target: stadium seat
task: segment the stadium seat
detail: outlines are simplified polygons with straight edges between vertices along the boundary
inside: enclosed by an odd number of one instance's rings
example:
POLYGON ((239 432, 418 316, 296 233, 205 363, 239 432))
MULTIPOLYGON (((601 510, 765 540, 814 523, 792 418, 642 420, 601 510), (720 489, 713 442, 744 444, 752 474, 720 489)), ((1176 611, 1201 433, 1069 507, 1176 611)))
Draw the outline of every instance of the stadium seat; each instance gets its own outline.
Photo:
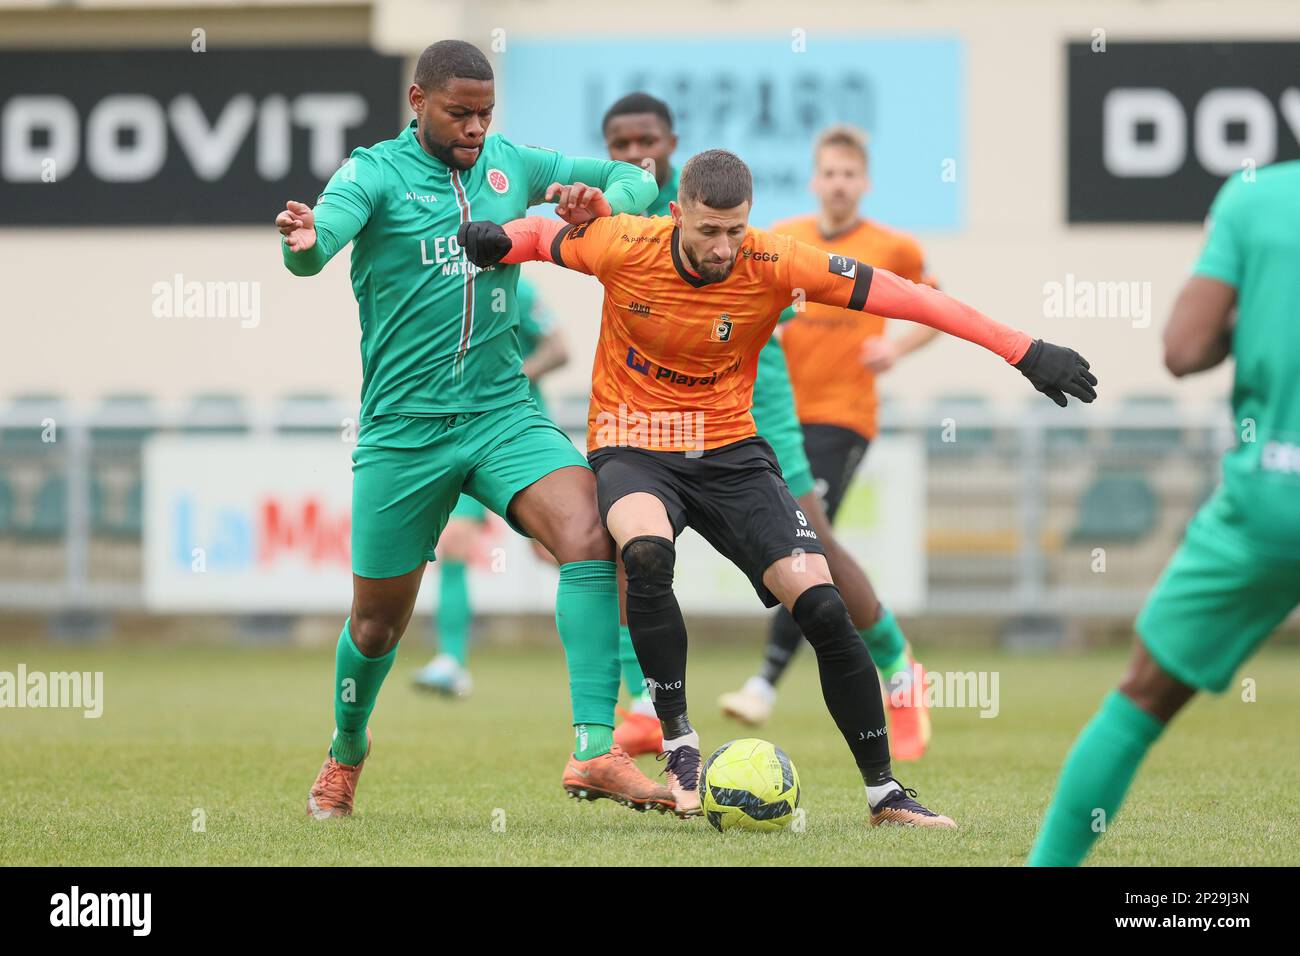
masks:
POLYGON ((1073 399, 1065 409, 1059 408, 1045 401, 1041 395, 1033 395, 1026 399, 1025 410, 1027 415, 1034 416, 1043 423, 1045 433, 1044 444, 1049 453, 1067 454, 1082 450, 1089 443, 1089 429, 1086 423, 1094 417, 1092 411, 1073 399))
POLYGON ((68 488, 66 476, 62 474, 51 474, 43 479, 36 491, 30 519, 18 525, 15 530, 21 537, 33 540, 46 540, 63 537, 67 527, 68 488))
POLYGON ((90 419, 91 448, 112 451, 137 451, 140 445, 158 429, 158 425, 143 423, 156 415, 152 396, 139 393, 114 393, 106 396, 90 419))
POLYGON ((14 521, 14 492, 7 473, 0 472, 0 535, 8 533, 13 527, 14 521))
MULTIPOLYGON (((1176 424, 1168 425, 1136 425, 1132 427, 1112 427, 1110 434, 1111 449, 1121 457, 1130 459, 1162 457, 1178 449, 1183 441, 1183 429, 1176 424)), ((1178 416, 1176 403, 1172 396, 1161 394, 1135 394, 1123 397, 1114 421, 1122 426, 1128 418, 1156 415, 1169 418, 1171 422, 1177 423, 1178 416)))
POLYGON ((1141 540, 1154 529, 1158 515, 1158 503, 1156 494, 1150 483, 1140 474, 1128 472, 1100 473, 1080 497, 1078 523, 1069 536, 1070 544, 1119 543, 1132 543, 1141 540))
POLYGON ((118 507, 114 509, 110 485, 98 475, 93 475, 90 486, 90 511, 92 532, 101 535, 128 538, 139 538, 142 534, 143 481, 139 475, 134 476, 119 497, 118 507))
POLYGON ((58 395, 46 393, 29 393, 15 396, 5 411, 3 426, 0 426, 0 444, 9 452, 33 452, 48 444, 42 441, 43 428, 42 421, 52 419, 57 425, 67 420, 67 406, 65 400, 58 395))
POLYGON ((955 393, 937 398, 925 427, 927 449, 931 454, 967 455, 990 449, 994 442, 994 428, 984 424, 966 424, 965 419, 978 417, 982 419, 991 414, 991 408, 985 395, 971 393, 955 393), (955 441, 944 441, 946 429, 945 423, 950 418, 955 426, 955 441))
POLYGON ((249 421, 242 397, 231 393, 203 393, 194 397, 182 420, 180 429, 182 433, 194 435, 245 434, 249 429, 249 421))
POLYGON ((355 409, 351 411, 337 396, 323 393, 294 393, 284 396, 278 403, 275 414, 275 428, 278 433, 288 435, 298 434, 313 435, 339 435, 345 419, 351 418, 355 423, 360 416, 355 409))

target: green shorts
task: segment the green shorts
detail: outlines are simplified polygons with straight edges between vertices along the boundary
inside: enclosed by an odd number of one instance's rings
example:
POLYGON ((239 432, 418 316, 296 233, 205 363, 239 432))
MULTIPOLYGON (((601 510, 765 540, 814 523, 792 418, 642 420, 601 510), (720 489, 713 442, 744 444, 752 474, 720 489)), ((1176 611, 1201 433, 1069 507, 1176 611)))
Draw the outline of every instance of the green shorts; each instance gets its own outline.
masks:
POLYGON ((509 522, 508 507, 515 494, 553 471, 569 466, 588 467, 585 459, 566 434, 541 413, 531 398, 499 409, 437 417, 384 415, 365 425, 353 454, 352 567, 356 575, 371 578, 398 577, 434 558, 434 547, 462 491, 509 522))
POLYGON ((783 476, 792 496, 798 498, 814 490, 814 478, 804 447, 804 434, 796 413, 793 393, 783 352, 776 340, 772 339, 760 352, 754 391, 752 410, 758 435, 769 443, 775 454, 783 476))
POLYGON ((1168 673, 1190 687, 1217 692, 1226 690, 1236 670, 1300 603, 1300 560, 1290 562, 1258 554, 1240 534, 1202 509, 1189 524, 1184 539, 1153 590, 1136 622, 1137 632, 1152 657, 1168 673))

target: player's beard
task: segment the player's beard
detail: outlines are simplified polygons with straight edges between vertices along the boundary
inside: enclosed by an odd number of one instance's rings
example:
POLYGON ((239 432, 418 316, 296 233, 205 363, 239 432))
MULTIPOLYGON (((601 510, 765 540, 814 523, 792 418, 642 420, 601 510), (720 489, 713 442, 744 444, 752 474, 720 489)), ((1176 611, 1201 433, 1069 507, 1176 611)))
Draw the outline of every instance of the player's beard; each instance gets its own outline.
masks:
POLYGON ((688 249, 684 251, 691 266, 700 277, 710 282, 718 282, 726 279, 734 269, 735 257, 727 262, 706 261, 702 262, 697 261, 695 256, 688 249))
POLYGON ((481 148, 472 161, 467 163, 455 156, 452 144, 439 142, 433 139, 430 133, 422 125, 418 127, 418 133, 421 144, 427 152, 450 168, 464 171, 473 167, 481 153, 481 148))

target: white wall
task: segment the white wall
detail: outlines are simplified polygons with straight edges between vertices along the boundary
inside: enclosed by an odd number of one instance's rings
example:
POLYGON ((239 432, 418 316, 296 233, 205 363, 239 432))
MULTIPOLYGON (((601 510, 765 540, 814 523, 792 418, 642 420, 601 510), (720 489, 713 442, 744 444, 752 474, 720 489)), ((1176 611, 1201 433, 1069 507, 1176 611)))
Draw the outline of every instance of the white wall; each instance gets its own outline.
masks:
MULTIPOLYGON (((801 9, 781 2, 711 3, 665 0, 654 5, 650 24, 639 6, 574 1, 475 3, 386 0, 373 9, 368 38, 387 52, 415 53, 433 39, 457 34, 488 47, 494 27, 519 34, 568 35, 577 23, 583 35, 630 31, 683 34, 807 30, 812 55, 818 35, 868 30, 888 34, 958 34, 966 40, 967 92, 966 230, 956 236, 919 236, 945 289, 1004 321, 1081 350, 1101 377, 1103 395, 1168 390, 1198 401, 1226 392, 1227 369, 1174 385, 1160 362, 1160 327, 1200 244, 1198 227, 1065 226, 1065 42, 1104 27, 1110 42, 1178 36, 1192 38, 1287 38, 1300 34, 1295 5, 1287 2, 1188 3, 820 3, 801 9), (1150 281, 1154 322, 1144 329, 1123 320, 1069 320, 1044 318, 1043 283, 1065 280, 1067 272, 1091 281, 1150 281)), ((88 404, 106 391, 141 388, 175 401, 200 390, 235 389, 263 401, 290 390, 327 390, 353 398, 359 390, 358 328, 343 254, 315 279, 297 279, 282 269, 269 208, 266 228, 0 229, 5 294, 0 301, 0 394, 52 389, 88 404), (178 273, 189 279, 259 282, 261 318, 257 328, 241 328, 237 320, 156 319, 151 313, 152 287, 178 273)), ((134 12, 107 34, 103 11, 0 11, 0 44, 77 46, 102 35, 121 43, 168 42, 192 23, 217 23, 228 42, 283 42, 289 39, 368 37, 356 7, 313 10, 191 10, 134 12)), ((966 344, 944 340, 891 373, 881 387, 888 394, 917 402, 941 391, 978 390, 1015 401, 1027 394, 1020 378, 966 344)), ((585 391, 598 316, 600 290, 591 279, 538 266, 532 273, 569 334, 575 360, 551 381, 552 391, 585 391)), ((508 130, 510 104, 502 102, 498 121, 508 130)))

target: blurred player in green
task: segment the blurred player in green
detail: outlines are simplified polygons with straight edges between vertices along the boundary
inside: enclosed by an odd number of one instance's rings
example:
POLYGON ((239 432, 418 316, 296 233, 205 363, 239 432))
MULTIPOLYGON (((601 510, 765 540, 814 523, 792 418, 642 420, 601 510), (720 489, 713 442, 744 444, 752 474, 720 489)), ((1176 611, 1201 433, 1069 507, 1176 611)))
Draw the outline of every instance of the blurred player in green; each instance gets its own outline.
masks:
POLYGON ((458 226, 473 219, 511 220, 542 201, 556 200, 556 214, 577 225, 600 211, 640 211, 656 195, 653 181, 636 167, 604 160, 577 158, 487 135, 495 103, 494 76, 485 55, 469 43, 451 40, 434 43, 420 55, 407 99, 416 118, 397 137, 356 151, 327 184, 314 209, 291 200, 277 217, 285 266, 295 275, 316 275, 336 253, 352 242, 351 279, 360 314, 363 375, 360 430, 353 456, 352 549, 353 601, 337 645, 333 696, 335 728, 329 754, 308 794, 307 811, 315 819, 349 815, 370 742, 369 719, 414 607, 424 568, 458 498, 465 492, 546 547, 560 565, 555 621, 568 665, 575 745, 561 782, 573 796, 610 798, 638 809, 671 809, 671 792, 646 778, 612 740, 618 685, 618 604, 613 547, 597 512, 594 476, 584 456, 533 402, 520 348, 516 267, 476 268, 456 241, 458 226))
MULTIPOLYGON (((881 607, 868 578, 851 554, 836 540, 815 484, 813 471, 805 450, 805 434, 795 410, 795 398, 780 341, 774 335, 760 352, 751 408, 759 436, 771 445, 790 490, 824 546, 833 577, 882 677, 906 679, 913 675, 913 663, 904 637, 893 615, 881 607)), ((668 104, 643 92, 630 93, 613 104, 605 113, 602 130, 610 158, 638 165, 651 159, 660 193, 644 213, 649 216, 670 215, 669 204, 678 198, 678 171, 670 162, 678 141, 668 104)), ((615 732, 615 739, 629 754, 658 753, 662 745, 660 727, 648 694, 635 695, 633 706, 615 732)), ((906 720, 920 709, 906 705, 911 695, 900 693, 886 695, 891 718, 891 742, 898 760, 919 759, 928 741, 928 719, 923 729, 917 720, 906 720)), ((770 711, 771 699, 752 701, 752 693, 724 694, 721 702, 724 712, 753 724, 761 723, 770 711)), ((625 685, 630 692, 644 684, 622 607, 620 653, 625 685)), ((853 216, 865 186, 865 158, 853 157, 862 167, 863 186, 851 196, 853 216)), ((924 327, 917 345, 929 340, 937 332, 924 327)), ((620 566, 620 595, 626 590, 620 566)), ((781 318, 787 319, 795 314, 791 308, 781 318)), ((906 685, 889 685, 905 691, 906 685)), ((841 187, 827 190, 839 194, 841 187)), ((802 637, 795 627, 796 641, 802 637)))
MULTIPOLYGON (((437 544, 439 578, 435 620, 439 652, 428 664, 416 671, 413 680, 417 687, 453 697, 466 697, 472 691, 472 680, 468 667, 469 640, 474 615, 469 584, 469 566, 486 553, 487 507, 469 495, 462 493, 437 544)), ((543 414, 549 415, 540 386, 542 377, 568 363, 568 355, 562 332, 554 324, 551 314, 542 304, 532 283, 521 276, 517 289, 519 320, 518 334, 524 373, 530 382, 530 395, 543 414)), ((542 560, 554 563, 550 554, 534 539, 532 543, 542 560)))
POLYGON ((1141 762, 1171 720, 1198 691, 1225 692, 1238 668, 1300 603, 1300 319, 1300 160, 1263 168, 1250 179, 1236 174, 1223 186, 1211 208, 1205 247, 1175 304, 1164 337, 1166 366, 1177 377, 1213 368, 1230 356, 1236 361, 1232 401, 1239 442, 1223 459, 1221 485, 1188 524, 1185 537, 1137 618, 1135 646, 1127 673, 1078 737, 1063 766, 1056 791, 1028 860, 1031 866, 1075 866, 1082 862, 1100 833, 1110 828, 1141 762))

